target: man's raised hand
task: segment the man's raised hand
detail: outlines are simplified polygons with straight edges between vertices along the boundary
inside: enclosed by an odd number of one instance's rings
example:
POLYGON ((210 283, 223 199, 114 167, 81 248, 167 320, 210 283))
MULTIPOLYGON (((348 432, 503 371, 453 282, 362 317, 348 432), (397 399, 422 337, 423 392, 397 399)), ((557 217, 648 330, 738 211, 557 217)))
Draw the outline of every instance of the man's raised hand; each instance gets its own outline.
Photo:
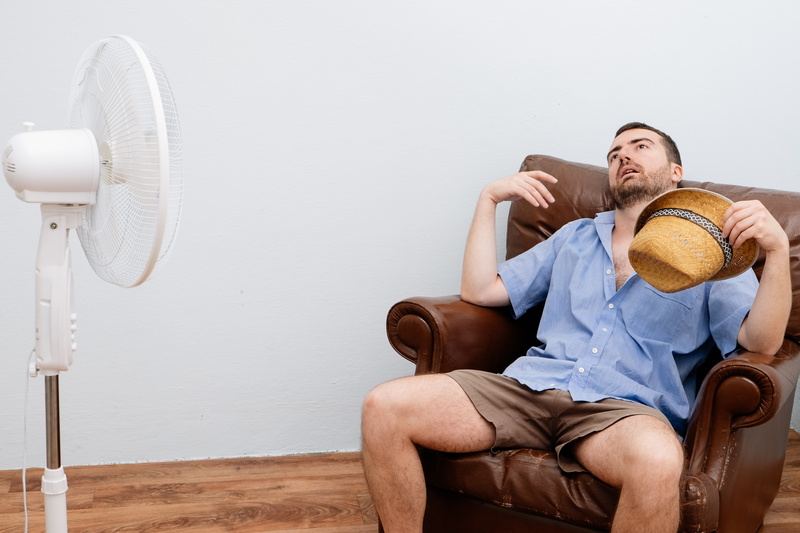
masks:
POLYGON ((543 182, 555 184, 558 180, 551 175, 541 171, 527 171, 515 174, 488 184, 484 191, 495 204, 505 201, 512 201, 520 199, 524 199, 534 206, 546 208, 556 200, 543 182))

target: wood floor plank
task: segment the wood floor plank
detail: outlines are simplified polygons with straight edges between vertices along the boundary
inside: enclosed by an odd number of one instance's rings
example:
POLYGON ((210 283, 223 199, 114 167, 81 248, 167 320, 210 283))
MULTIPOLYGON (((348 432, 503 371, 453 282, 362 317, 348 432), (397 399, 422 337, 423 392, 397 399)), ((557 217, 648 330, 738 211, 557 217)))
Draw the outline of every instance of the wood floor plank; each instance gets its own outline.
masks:
POLYGON ((770 525, 788 523, 797 525, 800 524, 800 517, 797 516, 800 511, 800 503, 796 497, 788 497, 782 498, 780 497, 775 499, 768 514, 765 518, 764 525, 770 525))
POLYGON ((147 505, 161 505, 178 504, 186 502, 199 502, 236 501, 253 499, 262 500, 310 493, 355 494, 364 487, 363 474, 348 474, 336 477, 334 482, 330 478, 302 477, 273 482, 256 479, 236 481, 216 481, 200 483, 139 484, 114 487, 101 487, 95 490, 92 507, 96 508, 147 505))
POLYGON ((362 526, 363 522, 357 500, 351 495, 346 497, 312 493, 302 496, 266 500, 250 499, 237 502, 197 503, 183 503, 148 507, 148 512, 139 512, 132 516, 129 508, 107 508, 100 512, 96 510, 80 510, 70 514, 70 522, 75 526, 71 530, 91 532, 120 531, 167 531, 178 530, 188 532, 207 533, 223 531, 233 531, 248 533, 286 529, 310 529, 323 526, 362 526), (117 524, 125 524, 121 530, 117 524))

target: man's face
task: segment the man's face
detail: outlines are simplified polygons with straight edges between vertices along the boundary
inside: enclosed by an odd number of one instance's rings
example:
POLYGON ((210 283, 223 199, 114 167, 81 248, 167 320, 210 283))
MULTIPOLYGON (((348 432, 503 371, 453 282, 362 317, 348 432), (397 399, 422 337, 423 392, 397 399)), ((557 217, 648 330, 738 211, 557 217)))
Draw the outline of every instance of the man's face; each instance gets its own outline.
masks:
POLYGON ((675 187, 682 177, 682 169, 679 165, 669 162, 660 135, 647 129, 633 129, 624 132, 614 139, 607 157, 610 189, 616 208, 627 208, 642 202, 648 201, 662 193, 675 187))

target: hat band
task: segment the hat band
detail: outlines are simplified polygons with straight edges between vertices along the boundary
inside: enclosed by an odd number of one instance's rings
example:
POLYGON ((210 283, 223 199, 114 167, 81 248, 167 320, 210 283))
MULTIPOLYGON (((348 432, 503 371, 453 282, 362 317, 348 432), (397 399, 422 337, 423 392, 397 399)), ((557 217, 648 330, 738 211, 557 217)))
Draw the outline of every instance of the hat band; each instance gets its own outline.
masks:
POLYGON ((673 208, 665 208, 655 211, 647 220, 647 222, 654 218, 664 216, 674 216, 691 222, 705 229, 716 241, 722 250, 724 257, 724 263, 723 268, 727 266, 731 262, 733 255, 732 247, 726 239, 722 236, 722 232, 718 226, 708 219, 698 214, 688 210, 673 208))

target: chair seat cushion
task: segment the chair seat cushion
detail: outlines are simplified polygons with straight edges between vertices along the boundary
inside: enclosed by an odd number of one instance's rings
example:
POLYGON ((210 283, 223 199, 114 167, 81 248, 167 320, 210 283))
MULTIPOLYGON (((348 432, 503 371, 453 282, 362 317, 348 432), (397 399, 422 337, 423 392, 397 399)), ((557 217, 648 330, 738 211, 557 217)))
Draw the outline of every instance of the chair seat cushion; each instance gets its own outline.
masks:
POLYGON ((421 454, 428 484, 444 489, 460 493, 504 507, 511 508, 603 530, 609 530, 620 492, 587 473, 565 474, 560 470, 554 453, 530 449, 511 449, 497 452, 485 452, 466 454, 449 454, 424 450, 421 454))
MULTIPOLYGON (((620 492, 588 473, 565 474, 560 470, 554 453, 542 450, 519 449, 463 454, 451 454, 422 449, 420 453, 428 485, 467 496, 503 507, 550 518, 588 528, 603 531, 609 531, 620 492)), ((714 531, 718 524, 718 493, 712 481, 705 476, 684 476, 682 483, 682 531, 714 531)))

